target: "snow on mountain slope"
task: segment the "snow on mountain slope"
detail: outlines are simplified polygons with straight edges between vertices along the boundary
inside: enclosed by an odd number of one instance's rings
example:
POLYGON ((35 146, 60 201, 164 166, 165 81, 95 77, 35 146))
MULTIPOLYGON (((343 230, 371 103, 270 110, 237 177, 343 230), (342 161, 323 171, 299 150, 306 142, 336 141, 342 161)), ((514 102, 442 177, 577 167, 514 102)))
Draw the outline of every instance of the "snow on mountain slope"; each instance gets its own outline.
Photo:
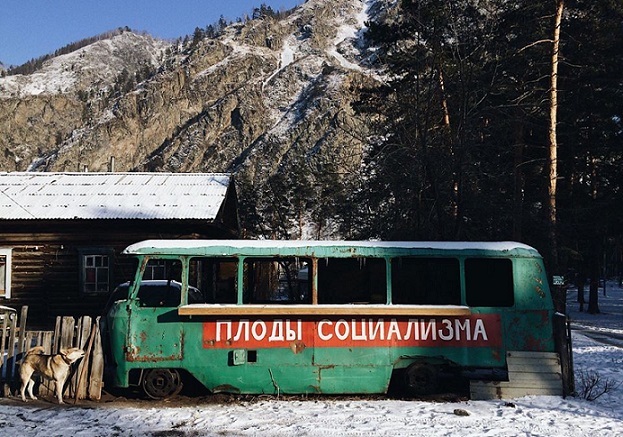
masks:
POLYGON ((92 88, 101 89, 111 85, 124 68, 131 72, 136 70, 137 66, 147 64, 153 67, 159 66, 162 60, 164 51, 171 44, 164 41, 155 39, 148 35, 141 35, 130 32, 124 32, 109 39, 101 40, 68 54, 55 57, 48 60, 41 69, 30 75, 18 75, 10 76, 0 79, 0 97, 23 97, 35 95, 67 93, 92 88))
POLYGON ((309 97, 321 89, 323 95, 335 95, 349 72, 354 71, 374 77, 374 72, 366 68, 360 61, 363 35, 365 31, 365 21, 369 18, 367 12, 373 0, 343 0, 330 3, 328 8, 326 1, 310 1, 302 5, 288 18, 287 22, 297 27, 296 31, 283 40, 278 56, 278 67, 263 81, 262 90, 270 89, 265 98, 266 105, 271 108, 273 124, 269 134, 279 138, 292 130, 298 120, 304 119, 301 112, 309 109, 309 97))

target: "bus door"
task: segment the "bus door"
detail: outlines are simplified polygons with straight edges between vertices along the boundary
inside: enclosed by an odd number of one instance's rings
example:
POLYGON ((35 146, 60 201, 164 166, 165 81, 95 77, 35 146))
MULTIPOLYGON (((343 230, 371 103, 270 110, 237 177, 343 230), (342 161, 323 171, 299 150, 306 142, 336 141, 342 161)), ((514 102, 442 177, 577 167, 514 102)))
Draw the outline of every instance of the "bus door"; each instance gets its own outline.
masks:
MULTIPOLYGON (((178 361, 183 358, 183 352, 184 330, 178 314, 178 308, 181 302, 182 285, 179 280, 167 279, 144 279, 163 276, 179 278, 179 270, 175 269, 176 274, 172 275, 149 268, 154 260, 150 262, 141 282, 139 289, 129 301, 129 320, 126 356, 127 361, 142 362, 163 362, 178 361)), ((167 266, 166 273, 170 273, 171 267, 167 266)))
POLYGON ((340 317, 332 316, 316 321, 315 331, 313 364, 316 370, 321 391, 325 393, 354 392, 367 393, 386 392, 393 366, 390 359, 389 343, 380 338, 380 331, 385 329, 383 318, 371 318, 366 315, 365 306, 369 304, 385 304, 387 300, 387 272, 385 258, 328 258, 318 260, 318 303, 353 308, 352 314, 345 313, 340 317))

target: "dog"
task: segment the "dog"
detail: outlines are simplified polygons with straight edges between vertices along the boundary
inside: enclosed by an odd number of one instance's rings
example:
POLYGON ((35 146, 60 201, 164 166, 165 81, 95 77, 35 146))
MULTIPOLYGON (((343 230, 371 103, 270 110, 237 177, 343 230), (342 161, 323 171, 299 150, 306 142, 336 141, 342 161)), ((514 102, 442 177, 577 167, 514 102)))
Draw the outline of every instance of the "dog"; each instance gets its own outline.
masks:
POLYGON ((27 387, 30 399, 37 400, 33 393, 33 389, 35 382, 34 375, 39 374, 45 378, 55 382, 55 390, 57 399, 59 404, 64 404, 62 395, 64 384, 69 376, 72 364, 84 357, 85 353, 82 349, 76 348, 61 349, 60 353, 51 355, 44 354, 44 348, 40 345, 29 350, 26 354, 19 368, 19 374, 21 382, 20 392, 22 401, 26 402, 25 391, 27 387))

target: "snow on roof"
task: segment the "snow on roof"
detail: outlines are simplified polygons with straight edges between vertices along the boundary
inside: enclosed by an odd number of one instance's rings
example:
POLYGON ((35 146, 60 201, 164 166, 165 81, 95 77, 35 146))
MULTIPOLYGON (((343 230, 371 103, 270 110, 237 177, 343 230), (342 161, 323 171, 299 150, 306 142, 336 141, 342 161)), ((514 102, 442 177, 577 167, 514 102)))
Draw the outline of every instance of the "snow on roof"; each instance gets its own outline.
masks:
POLYGON ((512 251, 529 252, 535 256, 539 253, 533 248, 525 244, 511 241, 490 242, 420 241, 379 241, 283 240, 176 240, 147 240, 130 245, 123 252, 127 254, 180 253, 189 250, 204 249, 206 253, 219 253, 224 250, 228 253, 258 253, 266 251, 278 251, 285 254, 292 252, 314 254, 317 249, 326 248, 336 252, 351 253, 379 249, 427 249, 435 251, 485 250, 508 253, 512 251))
POLYGON ((232 177, 228 174, 194 173, 50 173, 16 172, 14 173, 0 173, 0 220, 35 219, 188 219, 211 220, 215 219, 224 200, 232 177))

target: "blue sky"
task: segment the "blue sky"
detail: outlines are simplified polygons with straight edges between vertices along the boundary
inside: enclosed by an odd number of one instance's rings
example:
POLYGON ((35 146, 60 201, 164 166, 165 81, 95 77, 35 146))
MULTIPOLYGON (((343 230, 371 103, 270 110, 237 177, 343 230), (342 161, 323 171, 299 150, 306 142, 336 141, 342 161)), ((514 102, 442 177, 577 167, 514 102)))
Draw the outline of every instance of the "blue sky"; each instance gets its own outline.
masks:
POLYGON ((246 14, 250 15, 253 8, 265 4, 276 10, 289 9, 305 0, 104 0, 2 0, 0 15, 0 61, 6 65, 19 65, 29 60, 52 52, 70 43, 120 27, 128 26, 134 30, 145 31, 156 37, 172 39, 193 33, 196 27, 204 27, 217 21, 222 14, 227 20, 233 20, 246 14))

